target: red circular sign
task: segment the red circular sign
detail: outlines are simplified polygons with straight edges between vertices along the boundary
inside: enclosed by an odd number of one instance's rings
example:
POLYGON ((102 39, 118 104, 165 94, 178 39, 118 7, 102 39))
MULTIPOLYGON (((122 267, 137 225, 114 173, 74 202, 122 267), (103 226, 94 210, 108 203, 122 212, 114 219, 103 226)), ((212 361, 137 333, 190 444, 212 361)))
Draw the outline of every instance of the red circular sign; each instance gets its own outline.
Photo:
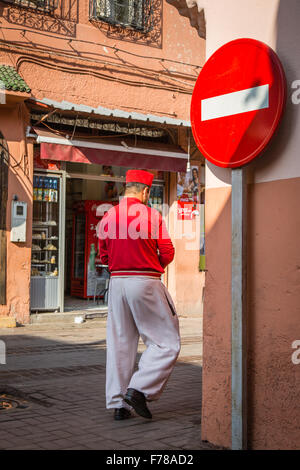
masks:
POLYGON ((286 99, 286 81, 282 66, 276 54, 270 47, 263 43, 252 39, 237 39, 226 44, 217 50, 208 60, 200 73, 194 88, 191 105, 191 122, 193 135, 198 148, 205 158, 217 166, 234 168, 248 163, 263 151, 274 133, 280 120, 286 99))

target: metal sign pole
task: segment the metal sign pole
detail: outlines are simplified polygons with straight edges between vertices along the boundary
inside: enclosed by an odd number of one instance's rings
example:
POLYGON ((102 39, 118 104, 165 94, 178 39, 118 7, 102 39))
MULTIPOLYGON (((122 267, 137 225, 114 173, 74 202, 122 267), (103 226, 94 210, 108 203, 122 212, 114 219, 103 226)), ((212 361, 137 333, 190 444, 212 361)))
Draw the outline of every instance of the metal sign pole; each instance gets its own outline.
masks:
POLYGON ((247 433, 246 386, 247 382, 246 347, 246 229, 247 207, 247 195, 246 168, 232 169, 232 300, 232 372, 231 376, 232 386, 232 449, 237 450, 247 449, 247 433))

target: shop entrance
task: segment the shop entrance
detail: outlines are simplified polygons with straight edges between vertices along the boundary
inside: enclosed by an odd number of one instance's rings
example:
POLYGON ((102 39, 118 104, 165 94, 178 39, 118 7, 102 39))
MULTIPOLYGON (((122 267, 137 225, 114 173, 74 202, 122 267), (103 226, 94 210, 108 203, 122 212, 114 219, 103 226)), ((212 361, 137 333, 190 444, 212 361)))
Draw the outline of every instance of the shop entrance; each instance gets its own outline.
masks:
MULTIPOLYGON (((78 163, 66 163, 66 228, 65 260, 64 311, 70 311, 83 310, 91 312, 107 311, 107 303, 109 279, 108 266, 101 264, 97 234, 97 226, 105 213, 112 205, 116 205, 124 195, 125 189, 125 177, 127 169, 123 167, 78 163)), ((150 204, 159 210, 163 210, 164 190, 164 173, 156 172, 156 181, 153 186, 150 196, 150 204)))
MULTIPOLYGON (((98 247, 97 226, 106 211, 123 197, 125 189, 125 177, 127 168, 122 167, 80 163, 65 162, 59 172, 45 171, 34 172, 34 190, 33 249, 31 277, 31 310, 35 313, 54 311, 95 314, 105 314, 107 310, 107 303, 109 279, 108 267, 101 264, 98 247)), ((149 203, 162 213, 168 173, 156 171, 150 195, 149 203)))
POLYGON ((91 313, 104 313, 107 309, 107 303, 109 279, 108 267, 101 263, 97 235, 97 226, 105 213, 113 205, 118 203, 124 192, 124 176, 122 171, 115 167, 95 164, 89 165, 82 163, 66 163, 66 200, 65 231, 66 235, 65 254, 64 307, 64 311, 83 311, 91 313))

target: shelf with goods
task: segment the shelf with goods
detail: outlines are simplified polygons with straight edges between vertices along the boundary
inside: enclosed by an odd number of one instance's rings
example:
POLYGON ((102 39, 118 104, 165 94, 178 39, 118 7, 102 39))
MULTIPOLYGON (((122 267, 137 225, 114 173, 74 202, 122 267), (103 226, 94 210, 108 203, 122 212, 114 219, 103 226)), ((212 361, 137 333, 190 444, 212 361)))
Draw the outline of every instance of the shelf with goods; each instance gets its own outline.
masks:
POLYGON ((50 228, 45 230, 45 228, 39 227, 37 228, 33 227, 32 246, 32 258, 31 262, 32 266, 32 270, 31 275, 34 276, 58 276, 58 258, 59 250, 58 245, 59 239, 57 235, 51 235, 52 229, 50 225, 50 228))
POLYGON ((58 276, 58 248, 51 242, 58 241, 58 237, 54 239, 50 237, 46 237, 41 239, 33 238, 32 245, 32 260, 31 258, 32 271, 31 276, 58 276))
POLYGON ((33 214, 32 237, 32 258, 31 262, 32 266, 31 273, 32 277, 58 277, 59 228, 59 189, 59 178, 42 175, 34 175, 33 182, 34 182, 33 193, 33 214))

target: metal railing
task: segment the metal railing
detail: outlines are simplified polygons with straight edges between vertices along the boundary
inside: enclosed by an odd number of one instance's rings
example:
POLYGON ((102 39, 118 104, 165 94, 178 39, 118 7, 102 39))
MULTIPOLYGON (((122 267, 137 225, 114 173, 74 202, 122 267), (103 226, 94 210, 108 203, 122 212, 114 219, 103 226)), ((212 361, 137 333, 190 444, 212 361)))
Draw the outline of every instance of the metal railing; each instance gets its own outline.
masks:
POLYGON ((57 9, 59 1, 60 0, 2 0, 6 3, 9 3, 17 6, 34 9, 37 10, 47 12, 52 12, 57 9))
POLYGON ((150 31, 152 24, 152 0, 90 0, 90 18, 96 20, 100 20, 110 24, 127 28, 131 28, 138 31, 145 32, 150 31))

